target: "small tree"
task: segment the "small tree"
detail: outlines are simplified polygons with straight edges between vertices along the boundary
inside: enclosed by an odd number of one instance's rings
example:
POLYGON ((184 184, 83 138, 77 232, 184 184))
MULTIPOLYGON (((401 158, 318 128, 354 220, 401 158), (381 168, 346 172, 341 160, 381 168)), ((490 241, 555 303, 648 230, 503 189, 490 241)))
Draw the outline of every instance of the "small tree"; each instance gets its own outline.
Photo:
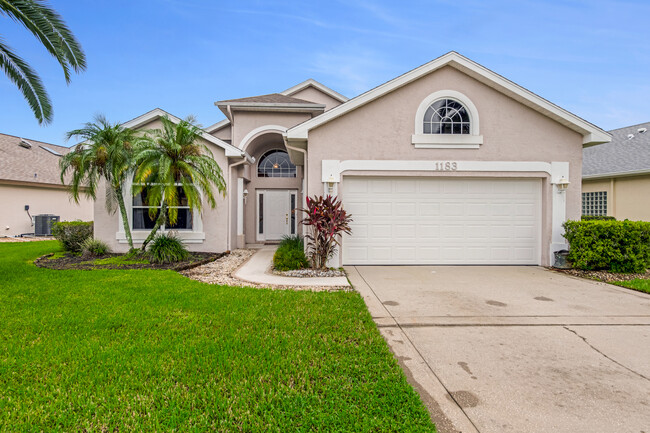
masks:
POLYGON ((81 192, 94 200, 99 182, 103 179, 107 182, 106 193, 106 208, 109 213, 114 213, 116 203, 122 217, 123 225, 129 246, 132 250, 133 246, 131 231, 129 226, 123 190, 127 175, 131 169, 133 153, 133 142, 136 138, 134 131, 117 123, 113 124, 101 115, 96 115, 94 121, 85 124, 82 128, 68 132, 66 136, 68 140, 74 137, 85 141, 63 156, 60 161, 61 177, 61 182, 65 184, 65 177, 70 171, 71 177, 69 192, 73 199, 77 204, 81 192))
POLYGON ((221 169, 208 148, 199 141, 202 131, 191 116, 176 124, 166 116, 161 118, 162 130, 152 130, 138 141, 135 159, 135 173, 133 190, 134 194, 139 194, 145 189, 147 205, 150 206, 149 215, 155 222, 152 230, 142 245, 142 251, 145 251, 147 246, 154 238, 158 230, 167 222, 173 224, 177 223, 179 199, 178 188, 182 189, 190 209, 201 210, 203 199, 213 208, 217 206, 212 187, 225 196, 226 185, 221 169))
POLYGON ((313 269, 321 269, 326 268, 327 262, 333 255, 337 245, 340 246, 339 238, 343 233, 352 234, 349 225, 352 219, 343 208, 340 200, 336 197, 329 195, 326 197, 308 197, 306 201, 307 209, 298 209, 306 215, 301 223, 309 228, 309 233, 304 236, 307 241, 307 253, 313 269))

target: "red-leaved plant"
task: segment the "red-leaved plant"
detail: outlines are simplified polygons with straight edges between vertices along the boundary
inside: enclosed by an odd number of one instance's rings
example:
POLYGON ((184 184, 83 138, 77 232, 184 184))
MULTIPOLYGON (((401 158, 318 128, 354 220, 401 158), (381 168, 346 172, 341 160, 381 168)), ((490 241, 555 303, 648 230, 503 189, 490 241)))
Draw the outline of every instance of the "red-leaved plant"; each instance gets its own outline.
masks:
POLYGON ((307 209, 297 209, 305 213, 305 218, 300 222, 309 228, 309 232, 304 237, 307 242, 307 254, 313 269, 321 269, 326 268, 327 260, 333 256, 337 245, 340 245, 339 236, 344 233, 351 234, 351 230, 349 224, 352 220, 351 218, 343 208, 340 200, 336 197, 329 195, 326 197, 307 197, 306 201, 307 209))

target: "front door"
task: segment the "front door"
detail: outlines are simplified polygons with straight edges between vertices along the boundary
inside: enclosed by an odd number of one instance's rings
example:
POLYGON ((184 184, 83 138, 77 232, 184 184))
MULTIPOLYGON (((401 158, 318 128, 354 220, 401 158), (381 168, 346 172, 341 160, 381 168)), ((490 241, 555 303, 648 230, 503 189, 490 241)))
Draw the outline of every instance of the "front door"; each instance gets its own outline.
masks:
POLYGON ((258 215, 262 220, 258 226, 262 229, 258 236, 260 240, 271 241, 281 240, 283 236, 295 234, 295 217, 294 210, 296 203, 296 191, 292 190, 265 190, 259 192, 258 204, 261 209, 258 215))

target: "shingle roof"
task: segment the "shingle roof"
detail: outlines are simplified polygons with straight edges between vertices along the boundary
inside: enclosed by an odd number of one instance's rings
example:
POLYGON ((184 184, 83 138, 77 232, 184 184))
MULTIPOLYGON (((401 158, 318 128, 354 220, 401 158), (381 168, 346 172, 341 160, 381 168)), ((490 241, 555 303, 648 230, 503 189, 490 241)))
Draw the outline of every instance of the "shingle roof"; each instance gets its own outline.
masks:
POLYGON ((304 105, 304 104, 320 106, 320 104, 305 100, 288 96, 278 93, 274 93, 272 94, 262 95, 229 100, 219 101, 218 100, 217 105, 239 103, 250 103, 273 104, 299 104, 304 105))
POLYGON ((60 156, 69 152, 69 148, 20 137, 0 133, 0 180, 47 184, 61 185, 59 165, 60 156), (27 142, 32 148, 27 148, 20 145, 21 141, 27 142))
POLYGON ((583 149, 583 177, 592 176, 620 175, 626 173, 650 170, 650 122, 639 124, 609 131, 612 136, 612 141, 583 149), (643 128, 647 128, 647 132, 639 132, 643 128))

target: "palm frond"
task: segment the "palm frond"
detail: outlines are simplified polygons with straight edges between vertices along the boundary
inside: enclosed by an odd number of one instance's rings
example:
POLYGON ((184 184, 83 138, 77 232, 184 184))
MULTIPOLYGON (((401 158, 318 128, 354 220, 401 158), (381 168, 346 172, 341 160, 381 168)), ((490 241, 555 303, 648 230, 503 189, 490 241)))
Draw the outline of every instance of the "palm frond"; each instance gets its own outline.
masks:
POLYGON ((63 69, 66 82, 70 83, 70 66, 76 73, 86 69, 86 58, 80 44, 64 22, 60 15, 42 0, 0 0, 0 10, 15 21, 20 23, 38 39, 52 56, 56 59, 63 69))
POLYGON ((53 115, 52 106, 48 95, 39 77, 33 69, 24 61, 19 57, 0 39, 0 67, 14 84, 19 88, 34 114, 40 124, 46 124, 52 121, 53 115))

